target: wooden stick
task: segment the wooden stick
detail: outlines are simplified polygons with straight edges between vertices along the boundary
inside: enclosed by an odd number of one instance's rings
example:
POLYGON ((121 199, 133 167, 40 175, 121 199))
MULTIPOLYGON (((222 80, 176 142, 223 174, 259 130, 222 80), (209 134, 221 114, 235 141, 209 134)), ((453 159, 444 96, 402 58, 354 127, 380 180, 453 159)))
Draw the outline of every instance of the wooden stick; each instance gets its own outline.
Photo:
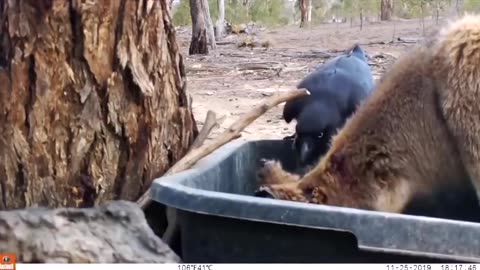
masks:
POLYGON ((219 126, 219 124, 216 119, 216 115, 214 111, 209 110, 206 115, 206 119, 202 128, 198 135, 190 147, 190 150, 187 152, 191 152, 192 150, 197 148, 201 146, 208 137, 208 136, 213 129, 214 128, 219 126))
MULTIPOLYGON (((214 139, 213 139, 211 143, 207 145, 203 145, 195 149, 193 149, 189 152, 166 172, 164 175, 170 175, 187 169, 194 165, 197 161, 206 156, 230 141, 239 137, 244 128, 251 124, 256 119, 272 108, 281 103, 310 94, 306 89, 294 89, 294 90, 276 94, 268 98, 263 102, 256 106, 250 111, 246 113, 235 122, 226 130, 214 139)), ((140 198, 137 202, 142 209, 144 209, 151 203, 150 194, 151 188, 149 188, 140 198)))

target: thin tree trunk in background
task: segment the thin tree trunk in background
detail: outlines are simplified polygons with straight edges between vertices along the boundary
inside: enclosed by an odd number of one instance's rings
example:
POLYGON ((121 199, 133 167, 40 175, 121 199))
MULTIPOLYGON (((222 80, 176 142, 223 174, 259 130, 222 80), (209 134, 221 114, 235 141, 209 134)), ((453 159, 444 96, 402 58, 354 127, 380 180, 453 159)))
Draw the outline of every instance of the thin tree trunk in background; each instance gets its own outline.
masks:
POLYGON ((307 6, 307 24, 309 25, 311 24, 312 14, 312 8, 313 10, 312 4, 312 0, 306 0, 308 1, 307 6))
POLYGON ((202 5, 203 13, 205 17, 206 28, 208 41, 209 41, 211 49, 213 50, 216 49, 216 42, 215 38, 214 29, 212 21, 210 14, 209 5, 208 0, 202 0, 202 5))
POLYGON ((455 5, 457 16, 461 16, 463 14, 464 8, 464 0, 456 0, 455 5))
POLYGON ((250 19, 249 14, 249 0, 243 0, 242 3, 246 10, 246 15, 248 21, 250 19))
POLYGON ((216 30, 215 35, 217 40, 222 40, 225 32, 224 25, 225 27, 225 5, 224 0, 217 0, 218 16, 218 18, 216 22, 216 26, 215 28, 216 30))
POLYGON ((208 54, 207 38, 206 25, 204 11, 202 7, 202 0, 190 0, 190 8, 192 23, 192 35, 189 50, 189 55, 198 54, 208 54))
POLYGON ((421 20, 422 30, 422 34, 425 35, 425 17, 424 19, 425 15, 425 4, 424 0, 420 0, 421 2, 420 1, 421 13, 421 20))
POLYGON ((52 207, 89 207, 110 200, 122 199, 132 201, 137 200, 150 185, 153 179, 160 176, 185 154, 197 133, 197 129, 187 98, 185 86, 185 72, 166 1, 128 0, 101 1, 63 0, 26 0, 22 1, 0 1, 0 58, 5 65, 0 68, 0 82, 2 86, 0 93, 0 209, 21 208, 38 205, 52 207))
POLYGON ((393 22, 393 26, 392 37, 392 42, 395 42, 396 38, 396 21, 394 18, 393 22))
POLYGON ((299 6, 301 14, 301 18, 300 27, 301 28, 305 27, 307 22, 307 0, 299 0, 299 6))
POLYGON ((394 4, 392 0, 381 0, 381 11, 380 20, 383 21, 390 21, 393 13, 393 4, 394 4))
POLYGON ((364 8, 360 7, 360 11, 359 15, 360 19, 360 30, 364 29, 363 28, 363 9, 364 8))

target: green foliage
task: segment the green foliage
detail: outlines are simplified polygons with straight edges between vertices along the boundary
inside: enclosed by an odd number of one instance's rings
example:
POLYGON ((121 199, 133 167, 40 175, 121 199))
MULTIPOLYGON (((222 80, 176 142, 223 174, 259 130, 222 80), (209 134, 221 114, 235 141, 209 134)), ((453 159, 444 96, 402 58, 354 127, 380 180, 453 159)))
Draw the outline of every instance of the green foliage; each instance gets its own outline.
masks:
POLYGON ((312 24, 318 24, 323 22, 327 19, 331 18, 332 14, 333 15, 339 14, 338 11, 341 10, 341 4, 340 2, 336 3, 334 3, 330 6, 327 5, 326 1, 322 0, 312 0, 312 24))
MULTIPOLYGON (((252 21, 261 23, 269 26, 284 25, 288 23, 289 19, 286 15, 286 11, 285 0, 249 0, 245 6, 242 1, 225 0, 225 16, 226 20, 234 24, 246 23, 252 21)), ((175 11, 173 18, 175 25, 191 25, 191 20, 189 4, 189 0, 181 0, 175 11)), ((214 22, 218 17, 217 0, 209 0, 210 14, 214 22)))
POLYGON ((175 9, 173 17, 173 23, 178 26, 191 25, 191 18, 189 0, 181 0, 180 3, 175 9))
MULTIPOLYGON (((248 13, 249 7, 248 5, 246 6, 242 4, 242 1, 229 1, 225 0, 225 19, 231 23, 233 24, 237 24, 244 23, 248 21, 248 13)), ((212 1, 216 2, 216 0, 212 1)))
POLYGON ((437 8, 444 9, 449 7, 454 4, 454 0, 401 0, 395 8, 395 14, 400 17, 408 19, 411 18, 417 18, 422 16, 430 16, 434 15, 437 8))
POLYGON ((380 4, 379 0, 339 0, 331 6, 330 10, 325 14, 328 16, 334 15, 338 17, 344 17, 349 19, 354 18, 358 19, 360 15, 361 10, 364 17, 371 16, 377 16, 380 11, 380 4))
MULTIPOLYGON (((286 4, 288 0, 225 0, 225 16, 226 20, 234 24, 247 23, 251 21, 260 23, 269 26, 275 26, 284 25, 300 19, 300 12, 297 0, 292 11, 290 6, 286 4)), ((312 0, 312 24, 316 24, 321 23, 332 17, 352 19, 359 21, 360 10, 364 17, 377 17, 380 13, 380 4, 381 0, 312 0)), ((394 16, 406 19, 413 18, 418 18, 422 16, 434 16, 438 7, 443 12, 455 6, 456 0, 393 0, 394 10, 394 16)), ((174 14, 174 21, 175 25, 190 25, 191 23, 189 4, 189 0, 181 0, 174 14)), ((472 12, 480 12, 480 0, 464 0, 464 10, 472 12)), ((218 17, 217 0, 208 0, 211 14, 213 22, 218 17)))
POLYGON ((267 25, 283 25, 288 23, 288 18, 283 16, 285 9, 284 0, 258 0, 256 1, 252 1, 252 5, 250 7, 250 18, 252 21, 267 25))
POLYGON ((478 0, 465 0, 464 3, 464 7, 465 11, 474 12, 480 12, 480 1, 478 0))

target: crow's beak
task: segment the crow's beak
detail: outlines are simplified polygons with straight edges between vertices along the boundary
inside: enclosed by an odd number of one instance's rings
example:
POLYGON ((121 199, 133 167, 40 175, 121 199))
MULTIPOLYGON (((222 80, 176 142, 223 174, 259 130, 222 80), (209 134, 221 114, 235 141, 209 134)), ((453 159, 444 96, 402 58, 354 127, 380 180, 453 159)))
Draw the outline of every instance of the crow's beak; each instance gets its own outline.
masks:
POLYGON ((293 134, 295 135, 291 135, 293 136, 292 141, 292 145, 291 143, 292 150, 293 150, 295 151, 298 138, 297 133, 293 134))
POLYGON ((301 163, 305 163, 306 162, 311 151, 311 146, 306 142, 302 142, 301 146, 300 147, 300 161, 301 163))

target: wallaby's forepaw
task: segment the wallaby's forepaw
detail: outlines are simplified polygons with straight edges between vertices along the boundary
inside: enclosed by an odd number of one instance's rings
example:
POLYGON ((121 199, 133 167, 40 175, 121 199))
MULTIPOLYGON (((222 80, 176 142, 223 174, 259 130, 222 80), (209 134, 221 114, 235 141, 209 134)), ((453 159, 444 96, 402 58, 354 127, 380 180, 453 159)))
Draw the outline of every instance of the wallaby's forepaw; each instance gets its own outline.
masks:
POLYGON ((261 187, 256 191, 255 196, 259 197, 304 202, 317 203, 315 204, 325 203, 326 201, 325 191, 320 187, 316 185, 311 181, 300 181, 300 176, 295 174, 290 173, 284 170, 280 162, 275 160, 260 159, 260 168, 257 172, 257 176, 261 187))
POLYGON ((265 186, 261 186, 257 192, 255 196, 266 198, 271 198, 283 200, 287 200, 294 201, 317 204, 325 204, 327 198, 323 189, 319 187, 310 188, 305 190, 306 189, 301 189, 298 182, 292 182, 290 183, 278 184, 265 186))
POLYGON ((277 185, 262 186, 257 192, 257 194, 261 194, 265 197, 283 200, 295 201, 300 202, 304 202, 306 203, 310 201, 304 196, 303 191, 298 188, 298 183, 292 182, 293 183, 275 184, 277 185))
POLYGON ((260 160, 261 166, 257 173, 261 186, 254 196, 296 201, 307 202, 307 199, 303 196, 303 192, 298 187, 299 176, 288 172, 283 169, 281 164, 279 161, 262 159, 260 160))
POLYGON ((297 182, 300 176, 295 175, 283 170, 282 166, 280 162, 275 160, 271 160, 261 159, 260 162, 261 163, 260 168, 257 172, 257 176, 259 180, 261 185, 270 185, 286 183, 293 182, 297 182))

